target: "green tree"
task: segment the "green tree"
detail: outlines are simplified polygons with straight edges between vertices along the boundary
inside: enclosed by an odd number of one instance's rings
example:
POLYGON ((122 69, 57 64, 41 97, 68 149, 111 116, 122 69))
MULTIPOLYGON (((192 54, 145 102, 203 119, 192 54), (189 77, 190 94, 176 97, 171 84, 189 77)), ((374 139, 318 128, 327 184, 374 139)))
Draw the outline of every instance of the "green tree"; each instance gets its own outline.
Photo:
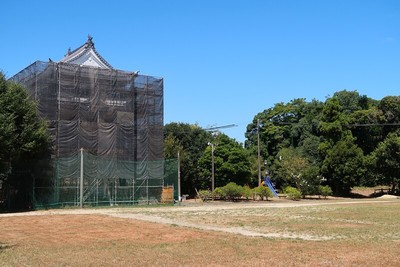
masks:
POLYGON ((369 99, 365 96, 360 96, 358 92, 356 91, 351 91, 343 90, 334 93, 333 97, 337 99, 345 114, 350 114, 359 110, 366 109, 368 109, 369 105, 369 99))
POLYGON ((170 134, 164 138, 164 157, 166 160, 164 166, 165 173, 164 174, 164 184, 169 185, 174 184, 174 181, 176 181, 178 173, 178 167, 179 163, 177 162, 178 158, 182 162, 188 162, 188 156, 186 152, 183 148, 179 143, 179 142, 174 136, 170 134), (179 158, 178 156, 179 153, 179 158))
MULTIPOLYGON (((252 123, 247 126, 245 147, 249 150, 252 155, 257 155, 258 145, 258 134, 260 138, 260 146, 261 156, 268 164, 267 169, 273 174, 279 164, 276 162, 277 158, 276 155, 282 148, 286 148, 291 146, 296 147, 308 136, 312 135, 313 130, 317 128, 308 123, 308 119, 314 122, 311 113, 317 110, 318 102, 313 100, 312 104, 308 104, 304 99, 295 99, 286 104, 282 103, 275 104, 273 108, 267 109, 255 116, 252 123), (304 119, 307 113, 307 111, 311 115, 304 119)), ((254 174, 258 175, 258 170, 253 170, 254 174)))
POLYGON ((322 102, 314 99, 310 102, 303 105, 302 111, 298 123, 292 124, 291 134, 292 138, 291 146, 296 147, 301 146, 303 141, 308 138, 313 136, 317 136, 319 133, 319 128, 318 130, 322 110, 324 106, 322 102))
POLYGON ((396 188, 400 190, 400 129, 394 133, 390 133, 384 141, 380 143, 376 150, 374 151, 373 155, 375 159, 375 163, 376 171, 380 176, 380 183, 387 185, 391 185, 393 192, 396 188))
POLYGON ((321 169, 323 175, 332 188, 335 194, 343 195, 348 194, 353 186, 357 185, 365 173, 364 160, 364 156, 362 151, 354 142, 354 138, 349 135, 336 143, 332 148, 328 150, 327 155, 324 160, 321 169))
POLYGON ((385 121, 383 112, 376 107, 373 107, 367 110, 359 110, 349 115, 349 124, 353 126, 351 128, 352 134, 356 139, 356 144, 363 150, 365 154, 369 154, 375 149, 379 142, 380 142, 384 139, 382 126, 378 124, 385 121))
POLYGON ((319 173, 319 167, 311 162, 308 158, 301 156, 301 149, 284 148, 277 154, 280 160, 280 164, 276 175, 284 181, 276 181, 281 184, 281 187, 289 185, 295 186, 303 195, 303 196, 316 193, 321 181, 319 173))
POLYGON ((177 159, 177 152, 180 151, 181 167, 181 186, 182 194, 188 194, 192 196, 196 195, 195 189, 197 188, 198 190, 208 188, 206 182, 200 173, 199 160, 207 146, 207 143, 212 139, 212 135, 197 125, 173 122, 164 126, 164 154, 166 159, 177 159))
POLYGON ((349 134, 346 127, 348 123, 347 118, 343 112, 342 113, 343 109, 339 102, 338 98, 331 98, 327 100, 323 109, 319 129, 323 138, 321 148, 323 148, 322 152, 325 153, 327 148, 328 149, 331 147, 337 142, 343 138, 344 136, 349 134))
MULTIPOLYGON (((218 187, 228 184, 230 181, 241 185, 251 184, 251 161, 249 155, 246 150, 242 147, 240 143, 224 134, 218 134, 214 139, 209 141, 214 145, 214 168, 215 186, 218 187)), ((212 156, 211 145, 205 149, 205 150, 202 156, 199 160, 199 165, 202 177, 212 177, 212 156)), ((208 185, 211 185, 210 181, 208 185)))
POLYGON ((400 96, 386 96, 380 100, 378 107, 383 113, 385 117, 385 121, 389 123, 392 122, 400 122, 400 96))
POLYGON ((286 185, 293 185, 300 190, 300 184, 302 183, 303 175, 304 170, 309 166, 309 161, 305 158, 300 156, 298 150, 291 148, 283 148, 278 154, 280 161, 280 165, 277 171, 277 175, 282 178, 286 185))
MULTIPOLYGON (((45 159, 48 155, 50 143, 46 125, 43 120, 40 119, 34 102, 30 100, 27 91, 20 85, 6 80, 4 74, 0 73, 0 173, 0 179, 7 182, 13 188, 17 190, 18 194, 17 199, 13 200, 18 204, 25 205, 31 200, 32 196, 28 196, 32 191, 32 177, 39 165, 39 161, 45 159)), ((37 182, 40 182, 41 177, 37 177, 37 182)))
POLYGON ((318 189, 322 181, 322 177, 320 174, 320 169, 317 165, 313 164, 310 164, 303 172, 302 179, 300 184, 300 188, 299 188, 303 196, 308 195, 314 195, 318 194, 318 189))
POLYGON ((316 165, 318 165, 321 161, 320 155, 319 152, 319 147, 321 140, 322 139, 318 136, 314 135, 310 135, 302 141, 300 147, 299 145, 300 155, 306 158, 311 162, 316 165))
MULTIPOLYGON (((380 100, 378 107, 381 112, 382 112, 384 119, 385 120, 381 122, 387 124, 400 123, 400 96, 386 96, 380 100)), ((399 128, 395 125, 386 125, 383 129, 383 135, 386 137, 389 133, 394 132, 399 128)))

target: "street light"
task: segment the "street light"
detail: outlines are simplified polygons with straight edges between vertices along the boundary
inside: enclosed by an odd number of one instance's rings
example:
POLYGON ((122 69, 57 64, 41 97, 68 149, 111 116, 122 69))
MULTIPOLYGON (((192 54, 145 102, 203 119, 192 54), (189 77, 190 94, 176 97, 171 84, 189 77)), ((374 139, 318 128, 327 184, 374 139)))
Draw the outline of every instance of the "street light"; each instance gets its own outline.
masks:
POLYGON ((211 150, 212 162, 212 191, 214 191, 214 155, 215 145, 210 142, 208 142, 208 145, 211 146, 211 150))

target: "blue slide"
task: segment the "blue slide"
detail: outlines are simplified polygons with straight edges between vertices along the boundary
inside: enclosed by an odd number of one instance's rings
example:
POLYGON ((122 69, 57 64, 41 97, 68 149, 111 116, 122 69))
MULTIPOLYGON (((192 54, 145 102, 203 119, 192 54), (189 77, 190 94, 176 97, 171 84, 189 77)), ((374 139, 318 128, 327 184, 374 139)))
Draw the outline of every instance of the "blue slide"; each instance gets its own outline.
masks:
POLYGON ((270 178, 267 176, 265 176, 264 180, 264 184, 266 184, 272 192, 275 197, 278 197, 278 193, 277 191, 272 184, 270 178))

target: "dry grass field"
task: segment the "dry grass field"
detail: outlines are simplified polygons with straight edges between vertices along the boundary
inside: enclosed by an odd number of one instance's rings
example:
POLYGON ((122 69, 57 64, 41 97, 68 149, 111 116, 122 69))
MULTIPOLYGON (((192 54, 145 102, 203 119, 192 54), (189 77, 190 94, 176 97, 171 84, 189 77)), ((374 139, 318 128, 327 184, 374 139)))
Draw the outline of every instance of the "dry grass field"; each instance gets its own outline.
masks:
POLYGON ((224 202, 196 203, 185 202, 180 205, 170 206, 151 206, 86 209, 63 209, 11 214, 0 214, 0 266, 400 266, 400 198, 380 198, 378 199, 358 199, 303 200, 295 202, 284 200, 274 200, 266 202, 244 202, 236 203, 224 202))

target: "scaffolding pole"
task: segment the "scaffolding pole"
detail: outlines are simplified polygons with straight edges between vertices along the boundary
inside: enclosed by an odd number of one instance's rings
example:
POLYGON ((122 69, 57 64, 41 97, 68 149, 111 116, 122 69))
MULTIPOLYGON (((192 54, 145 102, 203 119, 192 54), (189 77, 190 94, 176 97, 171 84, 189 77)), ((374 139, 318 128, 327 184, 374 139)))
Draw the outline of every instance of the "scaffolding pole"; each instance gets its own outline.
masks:
POLYGON ((81 148, 80 151, 81 156, 80 167, 80 208, 83 208, 83 165, 84 167, 83 160, 83 148, 81 148))

